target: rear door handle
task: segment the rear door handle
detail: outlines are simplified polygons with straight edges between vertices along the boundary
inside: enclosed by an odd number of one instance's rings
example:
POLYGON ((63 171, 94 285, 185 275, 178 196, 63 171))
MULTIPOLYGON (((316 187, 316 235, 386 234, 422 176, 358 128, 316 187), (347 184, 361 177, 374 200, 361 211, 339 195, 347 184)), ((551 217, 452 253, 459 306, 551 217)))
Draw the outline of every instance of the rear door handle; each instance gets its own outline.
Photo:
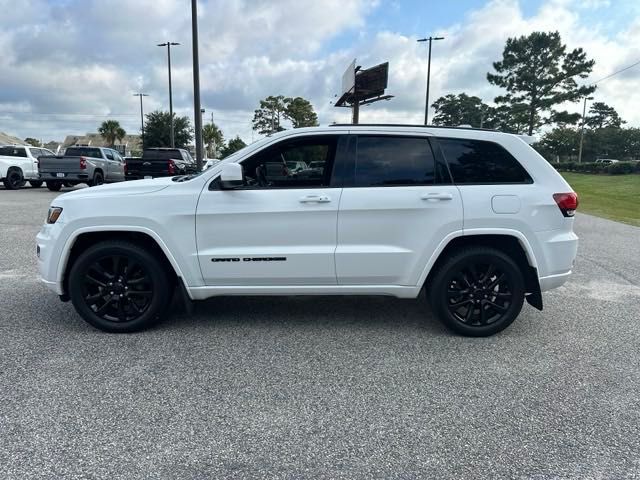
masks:
POLYGON ((453 195, 449 193, 429 193, 421 196, 421 200, 433 201, 453 200, 453 195))
POLYGON ((327 203, 331 201, 331 197, 324 195, 309 195, 307 196, 303 196, 298 200, 302 203, 327 203))

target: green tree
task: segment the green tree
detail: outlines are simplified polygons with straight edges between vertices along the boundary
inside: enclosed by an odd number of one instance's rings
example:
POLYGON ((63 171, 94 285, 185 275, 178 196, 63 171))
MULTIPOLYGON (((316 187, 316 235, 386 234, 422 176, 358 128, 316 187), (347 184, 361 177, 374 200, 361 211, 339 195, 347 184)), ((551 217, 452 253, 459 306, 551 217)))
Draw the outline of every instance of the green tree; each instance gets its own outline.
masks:
POLYGON ((40 147, 42 146, 40 141, 36 139, 31 137, 28 137, 23 141, 27 144, 31 145, 35 147, 40 147))
POLYGON ((475 96, 470 96, 464 93, 458 94, 451 94, 438 98, 432 105, 435 111, 435 115, 433 118, 433 125, 456 126, 466 124, 476 127, 484 126, 484 122, 487 116, 491 111, 491 107, 483 103, 479 97, 475 96))
POLYGON ((208 157, 213 158, 217 158, 218 153, 224 144, 224 140, 223 133, 214 122, 207 124, 203 127, 203 142, 207 145, 207 149, 208 157))
POLYGON ((558 127, 544 134, 535 147, 547 160, 555 162, 558 157, 562 160, 571 158, 577 155, 580 137, 580 131, 574 128, 562 127, 558 127))
POLYGON ((281 125, 281 120, 284 116, 287 109, 285 96, 279 95, 277 96, 269 96, 265 99, 260 101, 260 107, 254 112, 253 125, 253 129, 257 131, 261 134, 271 134, 280 131, 285 130, 281 125))
POLYGON ((600 129, 607 127, 620 128, 624 122, 614 108, 602 102, 594 102, 589 109, 589 115, 585 118, 585 123, 588 127, 600 129))
MULTIPOLYGON (((146 119, 145 123, 144 148, 155 147, 171 147, 171 118, 169 112, 159 111, 155 111, 145 115, 146 119)), ((174 115, 174 132, 175 146, 178 148, 187 148, 192 140, 194 132, 188 117, 178 117, 174 115)))
POLYGON ((575 102, 594 91, 596 86, 578 86, 575 78, 586 78, 591 71, 595 62, 587 59, 586 53, 580 48, 567 52, 566 45, 562 44, 560 34, 556 32, 534 32, 529 35, 516 38, 509 38, 506 43, 501 60, 493 63, 494 73, 489 72, 486 77, 490 83, 506 89, 507 93, 494 99, 498 105, 527 105, 527 132, 530 136, 539 127, 553 122, 558 113, 554 107, 565 102, 575 102))
POLYGON ((126 131, 122 128, 117 120, 105 120, 98 129, 98 133, 102 136, 108 146, 113 147, 115 144, 116 140, 122 140, 126 135, 126 131))
POLYGON ((286 108, 284 114, 285 118, 291 121, 294 129, 297 128, 318 126, 318 118, 311 103, 307 100, 301 97, 297 97, 293 98, 286 98, 285 101, 286 108))
POLYGON ((228 156, 245 147, 246 143, 238 136, 228 141, 227 145, 224 146, 221 150, 221 158, 225 158, 228 156))

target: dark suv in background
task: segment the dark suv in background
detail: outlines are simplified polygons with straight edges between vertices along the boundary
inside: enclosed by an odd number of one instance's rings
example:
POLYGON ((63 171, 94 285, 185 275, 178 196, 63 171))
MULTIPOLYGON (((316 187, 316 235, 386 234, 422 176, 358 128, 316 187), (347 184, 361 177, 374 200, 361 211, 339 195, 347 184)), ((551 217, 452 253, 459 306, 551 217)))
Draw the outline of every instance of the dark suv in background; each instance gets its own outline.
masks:
POLYGON ((126 162, 126 180, 134 180, 148 178, 154 178, 197 173, 197 166, 195 161, 191 155, 187 150, 178 148, 148 148, 143 151, 142 157, 127 157, 126 162))

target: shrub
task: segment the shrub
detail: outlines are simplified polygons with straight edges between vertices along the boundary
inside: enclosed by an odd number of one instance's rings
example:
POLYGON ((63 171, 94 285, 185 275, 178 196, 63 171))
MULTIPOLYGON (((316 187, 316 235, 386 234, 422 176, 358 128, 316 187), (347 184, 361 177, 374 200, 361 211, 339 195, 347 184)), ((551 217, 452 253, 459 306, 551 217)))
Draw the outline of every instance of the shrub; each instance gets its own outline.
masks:
POLYGON ((634 162, 620 162, 607 165, 606 172, 612 175, 616 175, 633 173, 635 167, 634 162))

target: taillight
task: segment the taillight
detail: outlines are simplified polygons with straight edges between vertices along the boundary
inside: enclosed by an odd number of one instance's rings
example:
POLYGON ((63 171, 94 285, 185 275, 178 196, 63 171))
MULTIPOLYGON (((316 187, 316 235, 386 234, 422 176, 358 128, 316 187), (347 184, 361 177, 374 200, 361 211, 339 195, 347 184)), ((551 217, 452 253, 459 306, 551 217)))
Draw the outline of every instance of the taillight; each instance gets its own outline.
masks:
POLYGON ((175 174, 176 170, 176 166, 173 160, 168 160, 168 174, 171 175, 175 174))
POLYGON ((87 168, 87 162, 86 158, 81 156, 80 159, 80 169, 84 170, 85 169, 87 168))
POLYGON ((123 173, 126 174, 127 172, 127 165, 126 160, 123 166, 123 173))
POLYGON ((566 217, 573 217, 577 208, 579 203, 577 194, 573 192, 569 193, 556 193, 552 195, 555 201, 562 213, 566 217))

